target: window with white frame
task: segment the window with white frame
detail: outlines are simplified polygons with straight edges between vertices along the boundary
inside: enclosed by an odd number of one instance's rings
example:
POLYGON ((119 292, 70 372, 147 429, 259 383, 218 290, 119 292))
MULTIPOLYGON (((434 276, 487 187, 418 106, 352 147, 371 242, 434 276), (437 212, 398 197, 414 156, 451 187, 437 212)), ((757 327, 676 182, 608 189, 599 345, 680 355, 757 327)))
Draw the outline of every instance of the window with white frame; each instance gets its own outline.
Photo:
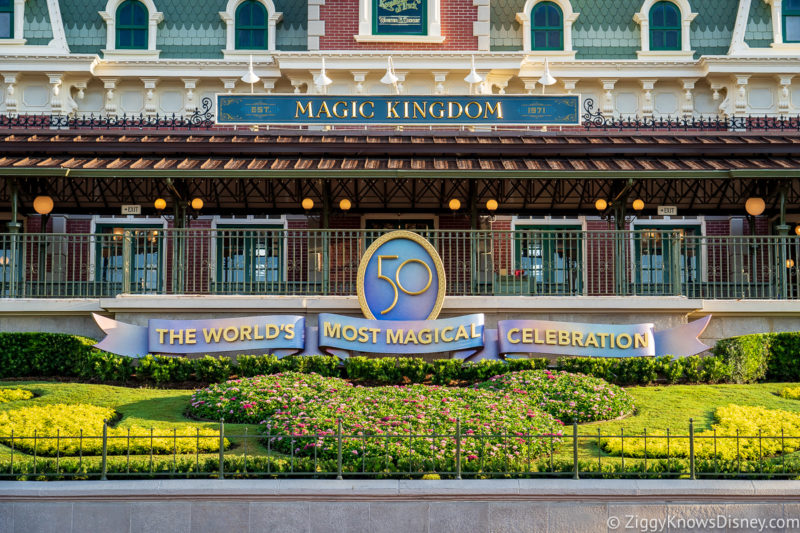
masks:
POLYGON ((277 11, 272 0, 228 0, 225 11, 219 12, 220 17, 226 25, 226 55, 246 54, 255 50, 260 51, 274 51, 276 47, 276 26, 281 21, 283 14, 277 11))
POLYGON ((438 43, 444 42, 445 38, 441 32, 441 0, 359 0, 359 34, 354 37, 357 42, 415 42, 438 43))
POLYGON ((25 0, 0 0, 0 42, 7 45, 11 41, 15 41, 10 44, 24 44, 23 34, 24 24, 24 16, 25 0))
POLYGON ((158 25, 163 19, 163 13, 158 12, 153 0, 108 0, 105 11, 99 12, 106 24, 107 32, 105 55, 122 54, 157 56, 156 43, 158 25))
POLYGON ((522 25, 523 33, 523 51, 530 52, 547 52, 550 56, 554 51, 558 55, 574 55, 572 43, 572 28, 580 13, 574 12, 570 0, 526 0, 523 11, 516 14, 517 21, 522 25))
POLYGON ((644 0, 642 7, 633 17, 640 27, 641 47, 637 53, 640 58, 654 57, 680 59, 691 59, 694 53, 691 49, 691 22, 698 16, 692 10, 688 0, 644 0))

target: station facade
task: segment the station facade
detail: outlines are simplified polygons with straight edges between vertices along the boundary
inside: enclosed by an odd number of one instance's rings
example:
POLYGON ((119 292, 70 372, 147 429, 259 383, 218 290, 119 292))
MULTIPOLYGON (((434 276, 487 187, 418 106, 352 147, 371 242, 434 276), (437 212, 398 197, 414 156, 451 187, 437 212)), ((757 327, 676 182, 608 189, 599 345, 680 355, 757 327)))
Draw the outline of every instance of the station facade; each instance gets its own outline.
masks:
POLYGON ((90 317, 93 311, 138 324, 152 317, 199 317, 281 312, 357 314, 356 277, 359 261, 368 245, 386 231, 402 228, 422 234, 440 253, 448 280, 443 316, 485 311, 488 323, 511 317, 622 323, 649 321, 667 327, 713 313, 706 341, 743 333, 799 329, 800 303, 800 5, 797 0, 95 0, 0 0, 0 215, 8 224, 0 238, 0 324, 4 330, 50 330, 99 335, 90 317), (478 97, 513 95, 578 95, 581 116, 569 125, 394 126, 385 124, 222 125, 216 114, 217 94, 478 97))

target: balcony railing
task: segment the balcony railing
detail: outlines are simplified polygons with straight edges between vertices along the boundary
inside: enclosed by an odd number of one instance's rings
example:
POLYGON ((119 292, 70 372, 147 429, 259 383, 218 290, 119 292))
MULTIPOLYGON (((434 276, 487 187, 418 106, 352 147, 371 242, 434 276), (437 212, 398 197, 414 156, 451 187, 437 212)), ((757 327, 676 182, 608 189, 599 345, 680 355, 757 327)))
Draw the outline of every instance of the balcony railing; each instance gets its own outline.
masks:
MULTIPOLYGON (((0 234, 0 298, 99 298, 127 294, 270 295, 356 295, 358 265, 365 250, 384 230, 234 229, 197 229, 177 230, 152 227, 119 227, 107 233, 83 234, 0 234)), ((447 294, 460 296, 491 295, 547 296, 667 295, 709 299, 800 299, 800 238, 789 236, 701 236, 675 229, 632 231, 520 230, 508 231, 426 230, 418 231, 434 245, 442 259, 447 279, 447 294)))

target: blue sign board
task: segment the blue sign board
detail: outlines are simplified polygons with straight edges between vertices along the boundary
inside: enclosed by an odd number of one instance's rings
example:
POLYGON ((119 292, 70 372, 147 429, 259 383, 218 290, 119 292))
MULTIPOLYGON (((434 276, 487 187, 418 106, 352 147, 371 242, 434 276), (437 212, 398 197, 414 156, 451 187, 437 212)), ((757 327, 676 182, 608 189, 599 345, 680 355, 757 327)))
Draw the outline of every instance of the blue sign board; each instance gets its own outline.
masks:
POLYGON ((426 22, 427 0, 374 0, 373 6, 374 18, 373 34, 410 35, 427 35, 426 22))
POLYGON ((222 124, 256 124, 391 125, 466 125, 481 126, 504 125, 579 125, 580 96, 576 95, 548 96, 516 95, 472 96, 408 96, 263 95, 217 94, 217 123, 222 124))
POLYGON ((442 262, 437 252, 430 243, 418 234, 407 231, 395 231, 382 236, 371 245, 360 262, 357 280, 357 292, 362 311, 368 319, 413 321, 432 320, 437 317, 442 306, 445 292, 445 274, 442 262))

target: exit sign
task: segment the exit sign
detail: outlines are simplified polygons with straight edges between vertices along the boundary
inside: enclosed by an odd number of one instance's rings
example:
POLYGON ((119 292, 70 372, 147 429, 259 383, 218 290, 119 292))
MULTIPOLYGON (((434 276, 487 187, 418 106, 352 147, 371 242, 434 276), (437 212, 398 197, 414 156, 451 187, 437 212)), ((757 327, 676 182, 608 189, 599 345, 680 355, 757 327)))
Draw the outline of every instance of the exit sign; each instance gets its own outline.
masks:
POLYGON ((121 215, 141 215, 141 205, 121 205, 121 215))
POLYGON ((676 206, 658 206, 657 211, 658 216, 677 216, 678 211, 676 206))

